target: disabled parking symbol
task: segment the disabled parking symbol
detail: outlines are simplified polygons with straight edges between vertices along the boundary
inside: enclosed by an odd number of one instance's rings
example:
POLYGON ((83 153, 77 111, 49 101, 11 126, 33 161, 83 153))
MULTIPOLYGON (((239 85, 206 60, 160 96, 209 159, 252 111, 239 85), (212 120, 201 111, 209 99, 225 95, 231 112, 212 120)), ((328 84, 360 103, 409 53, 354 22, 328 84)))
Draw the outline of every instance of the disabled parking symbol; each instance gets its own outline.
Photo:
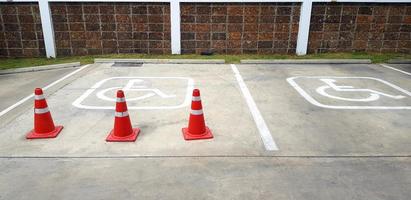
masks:
POLYGON ((129 110, 133 110, 143 109, 147 110, 154 109, 176 109, 189 105, 191 97, 190 93, 193 89, 194 82, 193 79, 186 77, 112 77, 99 81, 87 90, 78 98, 72 103, 73 106, 85 109, 115 109, 113 102, 116 102, 115 91, 122 89, 126 94, 129 110))
POLYGON ((377 78, 369 77, 329 77, 307 76, 301 76, 297 77, 291 77, 287 79, 288 83, 296 89, 301 96, 314 105, 325 108, 336 109, 411 109, 411 92, 389 82, 377 78))

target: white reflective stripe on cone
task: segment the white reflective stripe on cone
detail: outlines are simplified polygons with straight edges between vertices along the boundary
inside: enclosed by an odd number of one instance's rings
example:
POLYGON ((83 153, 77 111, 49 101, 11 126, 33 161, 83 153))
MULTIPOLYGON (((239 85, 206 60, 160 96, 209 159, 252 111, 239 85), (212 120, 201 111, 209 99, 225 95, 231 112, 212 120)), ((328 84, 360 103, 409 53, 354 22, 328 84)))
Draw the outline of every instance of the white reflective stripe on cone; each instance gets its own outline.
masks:
POLYGON ((192 99, 192 101, 201 101, 201 97, 199 96, 193 96, 192 99))
POLYGON ((191 114, 194 115, 202 115, 203 114, 203 110, 191 110, 191 114))
POLYGON ((117 100, 115 101, 120 102, 125 102, 125 98, 124 97, 122 98, 117 98, 117 100))
POLYGON ((39 109, 35 108, 34 110, 34 113, 37 114, 41 114, 49 112, 49 111, 48 107, 39 109))
POLYGON ((115 117, 124 117, 129 116, 128 111, 124 112, 115 112, 115 117))
POLYGON ((44 95, 35 95, 34 99, 35 97, 35 100, 41 100, 45 99, 44 95))

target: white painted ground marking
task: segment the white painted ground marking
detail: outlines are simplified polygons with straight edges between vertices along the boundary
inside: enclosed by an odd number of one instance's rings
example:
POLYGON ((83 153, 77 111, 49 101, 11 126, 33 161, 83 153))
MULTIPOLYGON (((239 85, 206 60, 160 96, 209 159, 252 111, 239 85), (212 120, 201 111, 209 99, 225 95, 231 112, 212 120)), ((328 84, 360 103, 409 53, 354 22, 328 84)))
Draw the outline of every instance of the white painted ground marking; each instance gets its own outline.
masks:
POLYGON ((234 64, 230 64, 244 97, 251 113, 258 129, 262 140, 266 150, 269 151, 274 151, 279 150, 274 140, 273 139, 271 134, 254 100, 238 69, 237 68, 234 64))
MULTIPOLYGON (((400 87, 386 81, 377 78, 369 77, 338 77, 316 76, 299 76, 287 78, 287 82, 298 91, 300 95, 301 95, 309 102, 314 105, 325 108, 336 109, 379 109, 383 110, 388 109, 394 109, 398 110, 405 109, 411 109, 411 106, 340 106, 326 105, 318 102, 296 83, 295 80, 299 78, 319 79, 366 79, 378 81, 411 97, 411 92, 408 91, 400 87)), ((380 95, 388 96, 394 99, 401 99, 406 97, 401 95, 395 96, 387 94, 373 90, 367 89, 359 89, 363 92, 366 91, 371 92, 375 96, 371 96, 366 100, 370 101, 376 99, 375 95, 380 95)), ((329 97, 332 95, 324 94, 317 90, 322 90, 320 86, 316 91, 325 96, 329 97)), ((341 100, 349 100, 347 99, 338 99, 341 100)), ((345 88, 346 90, 351 88, 345 88)), ((337 99, 342 97, 338 97, 337 99)), ((349 99, 352 100, 354 99, 349 99)))
POLYGON ((317 93, 327 97, 339 100, 347 101, 360 102, 367 102, 379 100, 380 96, 383 96, 394 99, 400 99, 405 98, 405 96, 399 95, 396 96, 370 89, 359 89, 355 88, 352 86, 342 85, 338 85, 336 84, 337 80, 328 78, 324 79, 318 79, 322 81, 327 85, 321 86, 316 89, 317 93), (336 91, 343 92, 358 92, 365 93, 369 94, 369 96, 365 98, 348 98, 340 97, 328 94, 326 91, 328 89, 332 89, 336 91))
POLYGON ((411 75, 411 73, 398 69, 384 64, 379 64, 382 66, 386 68, 387 68, 403 73, 409 75, 411 75))
MULTIPOLYGON (((86 65, 72 72, 61 78, 42 88, 44 90, 46 90, 51 87, 57 84, 67 78, 73 75, 91 65, 86 65)), ((24 98, 7 108, 0 112, 0 117, 4 115, 13 109, 24 103, 26 101, 30 99, 35 95, 33 94, 30 95, 24 98)))
POLYGON ((147 94, 137 97, 133 98, 129 98, 126 100, 130 102, 132 101, 136 101, 141 100, 152 97, 156 95, 160 96, 162 98, 172 98, 176 96, 174 95, 168 95, 156 88, 149 88, 149 86, 145 85, 146 83, 147 82, 141 79, 130 79, 124 88, 117 87, 113 87, 102 90, 97 93, 96 96, 102 100, 115 102, 116 100, 115 98, 105 95, 108 91, 121 89, 126 92, 127 91, 134 91, 147 92, 147 94))
POLYGON ((104 95, 104 93, 110 90, 117 89, 126 89, 131 90, 146 91, 150 92, 150 93, 134 98, 127 98, 127 101, 131 101, 135 100, 135 101, 143 99, 148 98, 157 94, 158 95, 163 98, 167 98, 174 97, 173 95, 168 95, 164 93, 157 89, 152 89, 144 88, 147 86, 133 86, 133 84, 143 81, 140 79, 179 79, 187 81, 187 86, 185 98, 183 103, 179 105, 175 106, 146 106, 142 107, 134 106, 129 106, 127 110, 143 110, 166 109, 175 109, 185 107, 190 104, 191 97, 191 93, 194 88, 194 81, 192 78, 182 77, 111 77, 100 81, 95 84, 72 103, 73 106, 84 109, 115 109, 115 106, 101 106, 83 105, 82 102, 91 94, 102 86, 106 82, 110 80, 117 79, 131 79, 132 83, 129 82, 125 87, 113 87, 102 90, 96 93, 97 97, 103 100, 110 101, 116 101, 116 98, 111 98, 104 95))

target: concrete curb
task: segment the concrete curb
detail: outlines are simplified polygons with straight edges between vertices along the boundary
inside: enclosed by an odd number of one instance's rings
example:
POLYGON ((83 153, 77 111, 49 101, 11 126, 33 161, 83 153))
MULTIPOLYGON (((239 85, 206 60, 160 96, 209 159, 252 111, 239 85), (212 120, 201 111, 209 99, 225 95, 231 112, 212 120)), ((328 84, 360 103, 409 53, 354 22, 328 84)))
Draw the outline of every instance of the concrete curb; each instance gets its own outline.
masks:
POLYGON ((391 59, 387 61, 387 63, 392 64, 411 64, 411 59, 391 59))
POLYGON ((71 63, 67 63, 50 65, 38 66, 31 67, 27 67, 11 69, 0 70, 0 75, 18 73, 29 72, 42 71, 56 69, 68 68, 72 67, 76 67, 80 66, 80 62, 75 62, 71 63))
POLYGON ((94 59, 94 63, 105 63, 126 62, 128 63, 133 62, 138 63, 157 64, 224 64, 226 60, 220 59, 209 59, 211 60, 203 59, 94 59))
POLYGON ((278 59, 270 60, 266 59, 268 60, 241 60, 240 62, 243 64, 368 64, 372 63, 370 59, 278 59))

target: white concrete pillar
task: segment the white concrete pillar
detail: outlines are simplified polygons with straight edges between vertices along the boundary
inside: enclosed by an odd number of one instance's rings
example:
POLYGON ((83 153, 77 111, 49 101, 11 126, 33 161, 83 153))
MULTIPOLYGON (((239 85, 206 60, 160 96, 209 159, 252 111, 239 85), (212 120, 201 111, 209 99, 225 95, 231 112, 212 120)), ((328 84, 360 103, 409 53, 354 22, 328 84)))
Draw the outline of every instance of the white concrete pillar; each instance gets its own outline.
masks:
POLYGON ((180 24, 180 0, 171 0, 170 3, 170 13, 171 33, 171 48, 172 54, 181 54, 181 43, 180 24))
POLYGON ((48 0, 39 0, 38 3, 39 3, 39 7, 41 20, 43 35, 44 38, 45 48, 47 58, 55 58, 56 56, 55 40, 54 35, 53 25, 51 12, 48 0))
POLYGON ((297 40, 296 54, 299 55, 306 55, 307 53, 309 34, 312 5, 312 0, 303 0, 301 7, 299 24, 299 28, 297 40))

